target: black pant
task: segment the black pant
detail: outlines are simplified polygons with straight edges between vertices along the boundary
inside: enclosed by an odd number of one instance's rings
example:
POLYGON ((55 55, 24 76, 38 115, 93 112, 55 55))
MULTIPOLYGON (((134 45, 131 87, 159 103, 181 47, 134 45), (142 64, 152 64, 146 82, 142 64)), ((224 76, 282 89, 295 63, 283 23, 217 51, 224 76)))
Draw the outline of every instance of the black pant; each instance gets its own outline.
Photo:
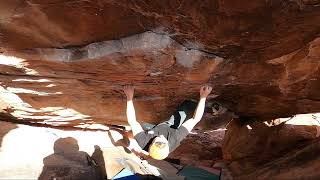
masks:
POLYGON ((164 122, 170 125, 170 128, 178 129, 183 123, 193 115, 193 113, 197 106, 197 103, 194 102, 189 100, 185 100, 178 108, 173 114, 168 121, 164 122))

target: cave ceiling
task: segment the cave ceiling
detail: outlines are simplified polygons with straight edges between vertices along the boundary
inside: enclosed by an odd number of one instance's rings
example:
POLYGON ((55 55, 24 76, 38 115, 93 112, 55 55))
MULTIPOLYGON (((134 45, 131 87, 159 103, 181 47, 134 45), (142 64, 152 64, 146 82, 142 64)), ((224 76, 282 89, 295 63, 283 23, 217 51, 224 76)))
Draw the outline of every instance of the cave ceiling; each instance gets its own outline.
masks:
POLYGON ((320 108, 320 82, 319 78, 320 48, 320 0, 270 0, 266 1, 258 0, 249 1, 231 0, 197 0, 193 1, 175 0, 133 1, 127 0, 13 0, 0 2, 0 97, 3 119, 9 119, 60 126, 85 127, 96 125, 114 124, 121 125, 126 124, 125 107, 125 98, 122 92, 122 85, 133 84, 136 90, 135 102, 138 121, 156 123, 166 120, 179 104, 186 99, 197 99, 199 87, 204 83, 213 86, 215 92, 208 100, 208 104, 218 102, 239 116, 256 118, 265 120, 273 118, 286 117, 300 113, 318 112, 320 108))

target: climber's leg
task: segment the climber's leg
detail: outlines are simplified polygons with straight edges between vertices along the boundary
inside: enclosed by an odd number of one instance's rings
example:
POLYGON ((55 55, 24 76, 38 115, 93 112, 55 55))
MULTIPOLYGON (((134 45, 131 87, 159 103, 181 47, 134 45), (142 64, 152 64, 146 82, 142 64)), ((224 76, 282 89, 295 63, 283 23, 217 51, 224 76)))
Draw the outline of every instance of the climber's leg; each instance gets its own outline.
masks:
POLYGON ((192 115, 194 111, 197 106, 197 103, 189 100, 187 100, 183 102, 173 114, 169 119, 168 121, 164 122, 165 123, 170 125, 170 127, 175 129, 179 128, 188 117, 192 116, 192 115))

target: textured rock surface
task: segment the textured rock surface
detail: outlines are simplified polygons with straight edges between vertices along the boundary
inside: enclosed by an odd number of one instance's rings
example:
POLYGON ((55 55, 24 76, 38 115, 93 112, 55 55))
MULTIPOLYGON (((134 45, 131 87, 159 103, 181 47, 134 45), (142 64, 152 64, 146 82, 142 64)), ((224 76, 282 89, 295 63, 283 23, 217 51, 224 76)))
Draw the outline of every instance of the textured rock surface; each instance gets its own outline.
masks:
POLYGON ((1 78, 2 84, 2 99, 10 104, 12 109, 17 110, 13 112, 16 117, 45 119, 49 123, 63 124, 78 125, 84 122, 93 123, 125 124, 126 120, 125 113, 125 99, 122 92, 122 85, 134 83, 136 90, 137 119, 156 123, 166 119, 179 103, 188 98, 196 98, 200 85, 207 82, 219 63, 223 62, 222 58, 195 50, 188 50, 167 36, 147 32, 141 34, 122 39, 118 41, 109 41, 90 45, 76 51, 70 50, 58 50, 39 49, 32 51, 10 52, 20 57, 25 55, 27 60, 11 58, 6 54, 0 57, 4 63, 10 63, 3 66, 1 78), (20 102, 13 102, 14 97, 18 98, 16 94, 21 98, 20 102), (42 61, 54 59, 64 62, 50 61, 42 61))
MULTIPOLYGON (((246 2, 239 0, 196 0, 192 1, 176 0, 135 1, 123 0, 11 0, 0 2, 0 119, 7 121, 50 124, 56 126, 104 129, 107 124, 126 125, 124 98, 122 92, 122 85, 134 84, 136 88, 136 97, 135 104, 139 121, 157 123, 167 119, 177 106, 185 99, 197 99, 199 86, 205 83, 212 85, 219 96, 215 99, 209 98, 208 104, 219 103, 230 109, 220 117, 206 114, 198 129, 211 129, 223 126, 233 118, 232 112, 240 116, 240 120, 259 120, 248 127, 233 124, 229 126, 223 146, 223 154, 225 159, 230 161, 230 167, 235 176, 250 179, 258 177, 288 178, 286 171, 298 178, 309 173, 311 178, 317 177, 319 147, 318 137, 320 132, 318 126, 294 125, 284 124, 270 127, 258 122, 281 117, 288 117, 294 114, 316 112, 320 110, 319 76, 320 48, 320 0, 254 0, 246 2)), ((201 134, 197 136, 189 136, 183 149, 178 150, 173 156, 197 152, 208 143, 209 139, 194 140, 207 135, 201 134)), ((207 146, 202 156, 198 154, 189 158, 178 157, 183 161, 188 163, 195 159, 199 160, 198 165, 211 165, 211 159, 205 156, 222 156, 213 151, 218 142, 207 146)), ((15 129, 15 125, 5 125, 6 131, 0 131, 0 137, 15 129)), ((10 158, 5 160, 0 162, 10 162, 10 158)), ((14 167, 6 164, 2 167, 14 167)), ((297 121, 302 123, 301 116, 297 121)))
POLYGON ((83 1, 65 0, 48 0, 44 1, 36 0, 16 0, 1 2, 1 29, 3 46, 21 49, 39 47, 61 47, 85 45, 92 42, 116 39, 148 30, 154 30, 158 32, 168 32, 175 39, 192 48, 205 49, 224 57, 238 57, 243 53, 252 55, 256 60, 262 57, 272 58, 292 52, 293 49, 297 49, 311 40, 319 33, 319 1, 264 1, 256 0, 244 3, 240 0, 234 1, 230 0, 182 1, 177 0, 135 1, 123 0, 117 1, 87 0, 83 1))
POLYGON ((235 177, 242 179, 270 179, 316 179, 320 177, 319 172, 315 169, 319 168, 319 147, 320 127, 319 114, 306 114, 304 115, 298 115, 292 118, 278 119, 268 123, 257 122, 241 124, 240 122, 234 121, 229 125, 222 144, 222 148, 224 159, 229 161, 229 167, 235 177))
POLYGON ((18 117, 58 125, 74 126, 93 123, 104 124, 108 123, 125 124, 124 104, 121 89, 122 84, 134 83, 137 89, 136 103, 139 120, 156 123, 166 119, 184 99, 197 98, 197 92, 200 85, 206 83, 212 84, 219 95, 217 100, 241 116, 257 117, 264 119, 289 116, 293 114, 319 111, 318 75, 319 53, 320 6, 318 1, 252 1, 248 2, 223 0, 217 1, 141 1, 137 2, 127 1, 59 1, 16 0, 1 2, 0 34, 1 50, 1 83, 2 101, 8 102, 11 113, 18 117))
POLYGON ((141 121, 159 122, 167 118, 177 105, 185 99, 196 98, 199 86, 204 83, 208 82, 214 86, 219 96, 216 100, 225 105, 230 109, 242 116, 260 117, 262 119, 292 115, 296 113, 314 112, 319 110, 318 94, 319 56, 320 38, 316 39, 303 48, 281 57, 268 60, 262 63, 225 62, 222 58, 195 50, 187 50, 182 46, 166 36, 149 32, 121 40, 125 45, 117 46, 119 41, 109 41, 102 43, 89 45, 79 50, 80 55, 75 57, 75 50, 58 50, 39 49, 26 52, 8 51, 5 55, 1 55, 2 65, 1 79, 2 83, 2 100, 6 102, 15 110, 15 116, 26 118, 39 118, 53 124, 59 120, 71 125, 79 125, 85 120, 89 123, 106 123, 123 124, 125 120, 125 102, 121 91, 122 85, 130 83, 135 84, 137 91, 136 101, 138 117, 141 121), (7 55, 11 53, 21 57, 26 55, 27 59, 18 59, 7 55), (53 61, 44 61, 41 59, 68 61, 68 63, 53 61), (21 98, 19 103, 16 96, 14 103, 12 97, 17 95, 21 98))
POLYGON ((190 134, 175 151, 170 154, 169 158, 179 159, 182 164, 187 164, 197 166, 202 166, 211 167, 217 162, 221 161, 222 159, 221 144, 224 138, 225 130, 220 128, 219 130, 209 131, 204 133, 200 131, 194 134, 190 134))

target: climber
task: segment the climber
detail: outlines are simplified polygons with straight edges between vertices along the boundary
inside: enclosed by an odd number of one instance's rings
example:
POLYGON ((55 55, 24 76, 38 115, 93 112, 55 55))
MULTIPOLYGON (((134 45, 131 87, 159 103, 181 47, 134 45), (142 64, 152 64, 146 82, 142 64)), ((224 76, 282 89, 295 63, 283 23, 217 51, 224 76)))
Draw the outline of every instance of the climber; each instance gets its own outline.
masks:
POLYGON ((134 90, 133 86, 124 86, 124 92, 127 98, 127 118, 128 122, 131 127, 134 138, 142 149, 148 152, 151 157, 155 159, 160 160, 165 159, 168 155, 171 152, 180 145, 180 142, 190 133, 193 128, 201 119, 203 115, 205 107, 205 102, 207 97, 210 93, 212 91, 212 87, 205 85, 200 88, 200 100, 197 104, 191 101, 187 101, 183 102, 176 112, 172 115, 168 121, 159 124, 155 126, 148 130, 144 130, 140 123, 136 119, 135 111, 133 103, 134 90), (187 120, 188 114, 195 110, 193 117, 187 120))

